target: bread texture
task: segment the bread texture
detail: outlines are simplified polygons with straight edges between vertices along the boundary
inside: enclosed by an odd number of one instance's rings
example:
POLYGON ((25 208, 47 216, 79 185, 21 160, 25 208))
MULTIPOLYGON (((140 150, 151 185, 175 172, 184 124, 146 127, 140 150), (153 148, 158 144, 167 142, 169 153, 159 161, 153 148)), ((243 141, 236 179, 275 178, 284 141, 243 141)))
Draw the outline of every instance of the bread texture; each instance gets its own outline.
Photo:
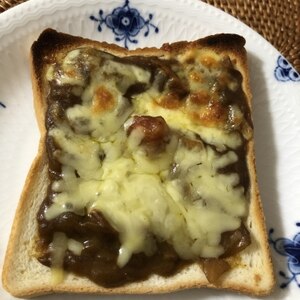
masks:
POLYGON ((229 56, 235 67, 243 76, 242 86, 250 109, 252 108, 246 52, 244 48, 244 39, 240 36, 228 34, 221 34, 204 38, 193 42, 179 42, 171 44, 164 44, 160 49, 154 48, 147 48, 130 51, 115 45, 93 41, 79 37, 75 37, 49 29, 43 32, 39 38, 33 45, 31 51, 32 81, 36 116, 41 135, 38 153, 28 174, 15 217, 6 254, 2 279, 4 288, 15 297, 32 297, 45 294, 58 293, 129 294, 164 293, 185 289, 207 287, 233 291, 258 296, 266 295, 271 293, 275 282, 272 263, 270 255, 263 211, 257 182, 255 165, 254 144, 253 137, 249 140, 247 148, 247 162, 250 180, 250 199, 248 213, 245 224, 251 235, 251 244, 232 258, 232 268, 221 277, 217 284, 210 283, 198 263, 194 263, 185 267, 178 273, 170 277, 164 277, 157 275, 152 275, 144 281, 135 282, 112 288, 106 288, 92 282, 88 279, 69 273, 61 283, 53 284, 51 277, 51 269, 38 262, 35 253, 35 242, 38 228, 36 215, 42 202, 46 196, 49 183, 47 154, 45 145, 46 131, 45 127, 47 106, 45 81, 47 64, 51 64, 60 54, 81 47, 89 47, 107 52, 119 57, 123 57, 137 55, 145 57, 149 56, 168 57, 170 53, 178 55, 194 48, 204 49, 229 56))

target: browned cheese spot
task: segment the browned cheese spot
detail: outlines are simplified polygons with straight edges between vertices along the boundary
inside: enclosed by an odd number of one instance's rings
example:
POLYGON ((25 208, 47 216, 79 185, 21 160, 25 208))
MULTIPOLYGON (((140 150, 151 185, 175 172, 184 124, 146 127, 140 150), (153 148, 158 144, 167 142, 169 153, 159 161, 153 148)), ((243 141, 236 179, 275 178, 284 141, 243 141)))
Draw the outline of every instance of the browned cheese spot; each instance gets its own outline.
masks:
POLYGON ((116 102, 114 98, 112 93, 106 88, 103 86, 101 86, 96 89, 94 96, 92 100, 92 109, 94 113, 99 113, 107 111, 111 111, 115 106, 116 102))
POLYGON ((177 94, 170 92, 165 95, 164 95, 158 99, 155 103, 160 106, 167 109, 177 109, 181 107, 182 106, 182 102, 177 95, 177 94))

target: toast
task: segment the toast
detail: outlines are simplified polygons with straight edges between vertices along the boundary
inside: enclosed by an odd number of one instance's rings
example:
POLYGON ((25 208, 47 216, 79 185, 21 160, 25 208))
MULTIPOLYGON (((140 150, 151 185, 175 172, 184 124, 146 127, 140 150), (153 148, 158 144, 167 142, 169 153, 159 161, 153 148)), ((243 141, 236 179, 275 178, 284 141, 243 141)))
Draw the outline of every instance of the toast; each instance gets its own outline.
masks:
POLYGON ((36 115, 41 135, 38 153, 29 172, 17 210, 7 250, 2 279, 4 288, 15 297, 29 297, 53 293, 129 294, 164 293, 183 289, 205 287, 229 290, 252 295, 265 295, 271 293, 275 281, 256 176, 251 108, 251 97, 244 38, 231 34, 219 34, 195 41, 165 44, 160 48, 147 48, 130 51, 114 45, 72 36, 49 29, 42 33, 31 49, 32 82, 36 115))

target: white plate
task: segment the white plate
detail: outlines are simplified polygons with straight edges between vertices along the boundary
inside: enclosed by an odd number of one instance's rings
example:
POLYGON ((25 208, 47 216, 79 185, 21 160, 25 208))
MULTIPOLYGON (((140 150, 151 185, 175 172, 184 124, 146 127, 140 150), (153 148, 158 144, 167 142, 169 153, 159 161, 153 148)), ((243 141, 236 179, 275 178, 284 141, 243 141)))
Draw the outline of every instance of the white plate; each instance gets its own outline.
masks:
MULTIPOLYGON (((300 272, 300 235, 296 223, 300 221, 300 120, 300 78, 276 50, 259 35, 237 20, 221 11, 196 0, 132 0, 128 3, 123 0, 78 0, 66 1, 32 0, 0 14, 0 135, 1 139, 0 156, 0 207, 1 217, 0 262, 2 267, 6 247, 15 210, 28 169, 36 153, 39 135, 33 109, 28 60, 29 47, 43 29, 51 27, 61 31, 94 39, 117 43, 124 46, 126 41, 128 48, 148 46, 159 46, 163 43, 181 40, 193 40, 213 33, 228 32, 241 34, 246 38, 253 95, 254 117, 258 176, 268 229, 275 229, 270 238, 273 258, 275 263, 278 282, 275 293, 268 299, 297 299, 300 295, 300 289, 297 284, 297 276, 300 272), (123 13, 120 24, 116 28, 116 21, 123 13), (289 279, 278 274, 282 270, 289 279), (278 287, 286 282, 288 287, 282 288, 278 287), (134 17, 137 22, 132 25, 134 17), (130 41, 137 40, 136 44, 130 41)), ((247 297, 211 290, 202 289, 185 291, 170 295, 144 296, 145 299, 211 299, 246 299, 247 297)), ((92 296, 72 296, 51 296, 46 299, 97 299, 92 296)), ((1 288, 0 299, 14 299, 1 288)), ((125 296, 121 299, 141 299, 141 297, 125 296)), ((100 299, 118 299, 119 297, 105 296, 100 299)))

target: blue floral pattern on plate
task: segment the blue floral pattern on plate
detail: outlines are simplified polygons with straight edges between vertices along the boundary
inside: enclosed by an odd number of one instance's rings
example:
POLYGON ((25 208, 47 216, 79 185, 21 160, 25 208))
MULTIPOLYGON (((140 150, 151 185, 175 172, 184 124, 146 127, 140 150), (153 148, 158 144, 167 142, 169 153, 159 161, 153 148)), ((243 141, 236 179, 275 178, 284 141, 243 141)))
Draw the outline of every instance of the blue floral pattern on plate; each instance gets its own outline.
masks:
MULTIPOLYGON (((286 280, 279 287, 283 288, 287 287, 291 282, 295 281, 300 288, 300 284, 298 281, 297 276, 300 275, 300 231, 294 236, 293 240, 286 238, 281 238, 273 239, 272 236, 274 232, 274 229, 270 229, 269 234, 269 240, 270 244, 274 247, 275 251, 279 254, 288 257, 287 262, 288 268, 291 274, 292 275, 287 275, 284 271, 279 271, 279 275, 286 280)), ((296 223, 296 226, 300 227, 300 223, 296 223)))
POLYGON ((0 101, 0 107, 5 108, 6 108, 6 105, 0 101))
POLYGON ((115 8, 110 14, 105 15, 102 9, 99 10, 99 18, 92 15, 89 17, 93 21, 98 22, 98 31, 101 32, 104 24, 110 29, 111 29, 115 36, 115 40, 118 42, 124 41, 124 47, 128 48, 128 42, 136 44, 139 42, 135 37, 139 34, 142 29, 144 29, 144 37, 148 36, 151 29, 154 29, 155 34, 159 32, 159 28, 152 23, 153 14, 149 14, 147 19, 143 18, 140 12, 135 8, 130 7, 129 0, 125 0, 125 2, 123 6, 115 8))
POLYGON ((280 55, 277 59, 277 65, 274 72, 275 78, 279 81, 284 81, 282 82, 291 81, 300 81, 300 76, 297 72, 284 57, 280 55))

